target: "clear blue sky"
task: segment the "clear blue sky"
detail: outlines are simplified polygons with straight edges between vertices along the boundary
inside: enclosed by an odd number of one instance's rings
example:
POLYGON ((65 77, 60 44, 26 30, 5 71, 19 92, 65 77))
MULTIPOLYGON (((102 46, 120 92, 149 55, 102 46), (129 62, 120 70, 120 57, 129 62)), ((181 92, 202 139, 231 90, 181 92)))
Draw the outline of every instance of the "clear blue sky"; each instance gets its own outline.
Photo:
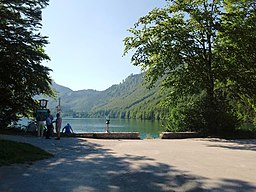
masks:
POLYGON ((75 0, 50 0, 50 4, 47 8, 43 10, 43 23, 42 34, 49 37, 50 44, 46 46, 46 52, 52 60, 44 64, 52 69, 51 77, 57 83, 75 90, 89 89, 104 90, 114 84, 118 84, 129 75, 132 73, 136 74, 140 72, 140 68, 133 66, 130 62, 130 56, 122 57, 124 48, 123 39, 130 35, 127 31, 140 17, 145 15, 151 10, 156 7, 163 7, 165 4, 165 0, 75 0))

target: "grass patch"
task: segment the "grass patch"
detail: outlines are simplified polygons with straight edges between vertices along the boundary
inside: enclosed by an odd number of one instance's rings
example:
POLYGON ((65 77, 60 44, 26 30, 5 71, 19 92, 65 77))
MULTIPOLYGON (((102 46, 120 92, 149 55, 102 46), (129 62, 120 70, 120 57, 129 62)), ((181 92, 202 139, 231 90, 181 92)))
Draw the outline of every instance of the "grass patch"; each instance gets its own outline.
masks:
POLYGON ((43 159, 48 158, 53 156, 53 155, 45 151, 30 144, 22 143, 13 141, 5 140, 0 140, 0 166, 7 165, 9 165, 17 163, 28 163, 34 161, 43 159))

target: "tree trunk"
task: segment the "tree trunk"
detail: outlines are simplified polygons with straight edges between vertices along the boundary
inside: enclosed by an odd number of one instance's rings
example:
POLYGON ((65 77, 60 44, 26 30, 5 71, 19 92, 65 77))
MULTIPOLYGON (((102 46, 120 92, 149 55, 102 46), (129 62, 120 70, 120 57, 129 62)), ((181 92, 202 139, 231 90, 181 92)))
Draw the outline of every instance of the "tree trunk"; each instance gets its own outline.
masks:
POLYGON ((215 105, 214 90, 214 80, 212 66, 212 49, 211 36, 211 32, 208 32, 207 37, 208 49, 207 66, 207 90, 206 88, 207 94, 207 98, 206 111, 206 115, 207 127, 208 131, 213 132, 211 133, 216 133, 217 129, 216 124, 216 115, 215 117, 216 111, 215 105))

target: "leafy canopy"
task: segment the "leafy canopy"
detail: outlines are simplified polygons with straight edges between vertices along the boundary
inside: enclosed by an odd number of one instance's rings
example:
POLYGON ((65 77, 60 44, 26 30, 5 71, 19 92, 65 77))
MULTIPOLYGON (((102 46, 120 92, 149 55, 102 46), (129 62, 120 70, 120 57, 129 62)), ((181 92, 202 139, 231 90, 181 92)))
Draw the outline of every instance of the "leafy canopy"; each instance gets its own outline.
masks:
MULTIPOLYGON (((234 1, 228 0, 173 0, 168 2, 164 8, 156 8, 143 17, 139 18, 138 22, 128 31, 133 35, 124 39, 125 48, 124 53, 134 50, 131 60, 134 65, 139 66, 145 71, 145 78, 153 85, 159 79, 161 79, 163 88, 167 88, 169 93, 168 102, 172 109, 176 109, 180 102, 185 103, 193 101, 192 105, 182 106, 186 108, 186 117, 199 115, 196 125, 215 131, 217 127, 222 128, 235 126, 237 119, 234 112, 237 102, 242 102, 245 100, 255 100, 256 86, 256 77, 255 72, 256 66, 255 59, 256 51, 255 47, 256 29, 256 10, 255 1, 251 0, 234 1), (191 97, 201 98, 200 102, 196 99, 191 99, 191 97), (229 125, 224 122, 231 122, 229 125)), ((187 123, 186 127, 193 126, 191 123, 187 123)), ((171 121, 176 120, 173 117, 171 121)))
POLYGON ((50 59, 44 51, 44 47, 48 42, 46 37, 40 34, 42 15, 41 10, 48 5, 48 0, 1 0, 0 3, 0 93, 1 91, 0 100, 0 125, 6 125, 17 119, 17 115, 21 115, 28 116, 37 104, 34 100, 33 97, 40 94, 52 95, 53 93, 50 87, 51 79, 48 73, 52 70, 47 67, 41 65, 41 61, 50 59))

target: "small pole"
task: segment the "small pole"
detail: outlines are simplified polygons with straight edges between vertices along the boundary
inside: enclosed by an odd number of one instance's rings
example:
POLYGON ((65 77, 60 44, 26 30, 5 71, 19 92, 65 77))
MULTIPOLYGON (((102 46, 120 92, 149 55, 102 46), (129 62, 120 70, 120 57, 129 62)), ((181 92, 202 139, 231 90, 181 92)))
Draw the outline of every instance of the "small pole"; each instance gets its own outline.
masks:
POLYGON ((110 133, 109 129, 110 119, 109 117, 106 117, 106 132, 109 133, 110 133))
POLYGON ((61 111, 61 98, 59 96, 59 101, 58 106, 56 106, 57 113, 60 113, 61 111))

